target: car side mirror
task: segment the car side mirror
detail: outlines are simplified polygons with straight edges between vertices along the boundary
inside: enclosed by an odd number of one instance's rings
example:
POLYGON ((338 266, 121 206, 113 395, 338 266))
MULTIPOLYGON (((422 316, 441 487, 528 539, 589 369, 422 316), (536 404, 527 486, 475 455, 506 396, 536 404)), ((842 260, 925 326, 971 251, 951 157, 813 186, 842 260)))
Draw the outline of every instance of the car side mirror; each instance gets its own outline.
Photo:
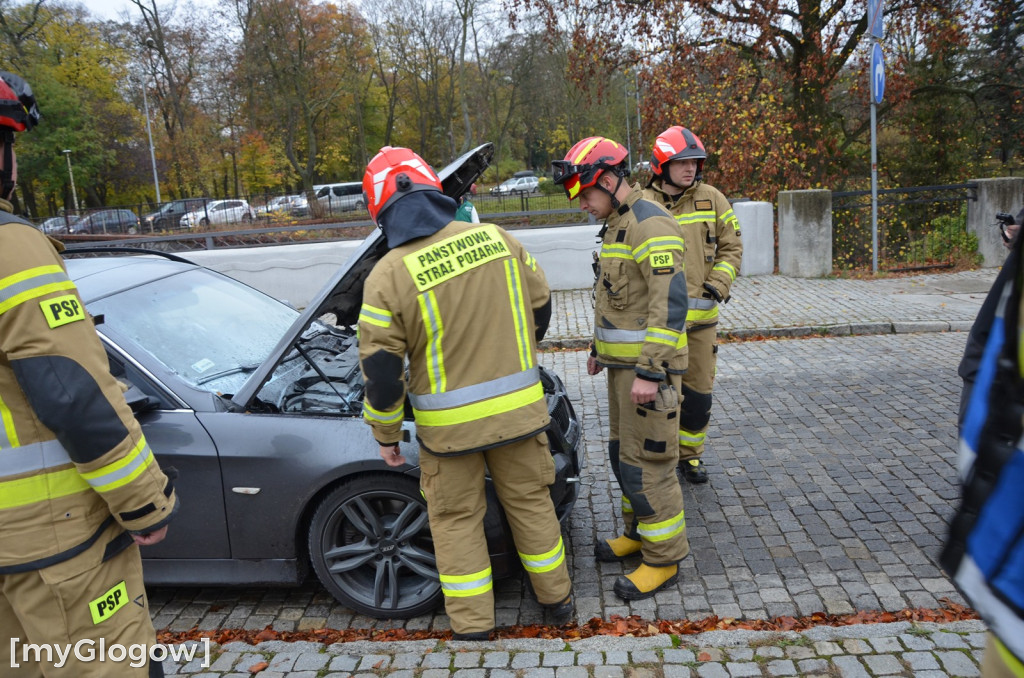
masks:
POLYGON ((159 408, 159 400, 146 394, 135 385, 131 385, 129 389, 124 394, 127 403, 134 414, 139 414, 159 408))

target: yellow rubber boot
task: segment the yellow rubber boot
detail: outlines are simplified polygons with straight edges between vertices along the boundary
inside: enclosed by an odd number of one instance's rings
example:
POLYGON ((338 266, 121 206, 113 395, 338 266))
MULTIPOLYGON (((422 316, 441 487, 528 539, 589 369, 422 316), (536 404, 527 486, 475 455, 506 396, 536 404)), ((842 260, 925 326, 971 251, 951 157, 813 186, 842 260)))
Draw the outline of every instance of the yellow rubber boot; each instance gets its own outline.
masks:
POLYGON ((597 543, 595 546, 595 556, 598 561, 607 562, 615 562, 623 560, 632 555, 640 552, 642 545, 642 541, 632 539, 624 535, 611 539, 607 539, 597 543))
POLYGON ((654 596, 657 591, 677 583, 678 566, 674 564, 669 566, 652 566, 642 563, 638 568, 628 575, 618 577, 614 585, 614 590, 617 595, 625 600, 640 600, 654 596))

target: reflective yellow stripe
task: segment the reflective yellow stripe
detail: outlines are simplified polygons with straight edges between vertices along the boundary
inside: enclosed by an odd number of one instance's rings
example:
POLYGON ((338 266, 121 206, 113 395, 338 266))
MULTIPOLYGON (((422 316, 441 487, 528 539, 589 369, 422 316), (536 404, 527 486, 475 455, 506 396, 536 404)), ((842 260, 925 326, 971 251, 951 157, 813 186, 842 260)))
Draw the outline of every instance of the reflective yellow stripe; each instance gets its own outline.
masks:
POLYGON ((723 213, 720 218, 724 223, 731 224, 735 231, 740 231, 740 226, 738 220, 733 210, 730 209, 723 213))
POLYGON ((632 260, 633 256, 631 248, 627 245, 621 244, 606 243, 602 245, 600 256, 603 258, 623 258, 632 260))
POLYGON ((525 256, 526 265, 528 265, 533 271, 537 271, 537 263, 535 258, 526 251, 525 256))
POLYGON ((40 474, 9 481, 0 482, 0 509, 7 509, 31 504, 74 494, 85 491, 91 491, 90 485, 78 472, 75 467, 63 470, 40 474))
POLYGON ((688 432, 680 429, 678 432, 678 443, 683 446, 690 447, 697 447, 704 443, 706 438, 706 432, 694 433, 688 432))
POLYGON ((715 319, 719 317, 718 306, 706 310, 688 309, 687 314, 686 321, 691 323, 696 322, 703 322, 715 319))
POLYGON ((664 328, 648 327, 646 333, 645 340, 646 342, 662 344, 675 348, 678 344, 682 333, 668 328, 664 328))
POLYGON ((361 308, 359 316, 359 321, 385 328, 391 327, 392 314, 387 310, 374 307, 368 304, 364 303, 361 308))
POLYGON ((682 254, 685 250, 683 238, 676 236, 662 236, 647 240, 632 250, 632 256, 637 263, 644 261, 651 253, 662 251, 678 251, 682 254))
POLYGON ((994 634, 990 636, 992 640, 992 644, 995 648, 999 657, 1012 675, 1018 678, 1024 678, 1024 663, 1017 659, 1002 642, 994 634))
POLYGON ((621 511, 624 513, 632 513, 634 512, 630 501, 624 494, 621 499, 621 511))
POLYGON ((516 329, 516 341, 519 351, 519 363, 520 369, 527 370, 533 367, 533 351, 530 345, 529 326, 526 321, 526 307, 523 297, 523 282, 519 275, 519 267, 514 259, 510 259, 505 262, 505 283, 508 287, 508 299, 512 307, 512 321, 516 329))
POLYGON ((573 164, 577 164, 581 163, 586 156, 597 144, 603 140, 603 137, 596 137, 583 148, 573 161, 573 164))
POLYGON ((531 387, 515 392, 483 401, 451 409, 426 411, 415 409, 414 413, 417 425, 426 426, 444 426, 462 424, 509 412, 534 403, 544 399, 543 386, 538 382, 531 387))
POLYGON ((127 484, 137 477, 153 462, 154 456, 143 436, 126 456, 96 470, 80 474, 97 492, 108 492, 123 486, 127 484))
POLYGON ((432 290, 419 295, 418 300, 427 336, 426 349, 426 359, 428 376, 432 393, 444 392, 447 388, 442 345, 442 341, 444 333, 443 323, 436 297, 432 290))
POLYGON ((642 343, 611 343, 599 340, 595 340, 595 348, 599 354, 617 358, 636 358, 640 356, 642 351, 642 343))
POLYGON ((13 417, 9 409, 0 397, 0 422, 2 422, 2 428, 0 428, 0 434, 4 434, 0 439, 0 449, 20 447, 20 445, 14 425, 13 417))
POLYGON ((439 574, 443 594, 447 597, 469 597, 481 594, 491 590, 493 586, 491 567, 487 567, 486 569, 475 573, 464 575, 451 575, 439 574))
POLYGON ((714 266, 712 270, 720 270, 725 272, 729 275, 731 280, 735 280, 737 272, 734 266, 725 261, 721 261, 714 266))
POLYGON ((694 223, 702 221, 714 221, 716 217, 716 214, 714 210, 705 210, 682 214, 676 215, 675 216, 676 221, 680 224, 694 223))
POLYGON ((677 515, 667 520, 656 523, 650 523, 638 522, 637 529, 641 537, 649 541, 658 542, 667 540, 681 533, 685 528, 685 522, 684 511, 680 511, 677 515))
POLYGON ((401 403, 397 408, 387 411, 377 410, 370 405, 368 401, 364 398, 363 403, 363 416, 365 420, 378 422, 384 424, 390 424, 402 421, 404 412, 404 407, 401 403))
POLYGON ((518 552, 524 568, 529 572, 540 573, 552 571, 564 562, 564 545, 561 536, 559 536, 558 543, 554 548, 545 553, 536 555, 526 554, 518 552))
POLYGON ((0 314, 5 312, 26 301, 58 291, 75 289, 74 283, 70 281, 63 269, 58 265, 48 265, 32 268, 0 279, 0 314))

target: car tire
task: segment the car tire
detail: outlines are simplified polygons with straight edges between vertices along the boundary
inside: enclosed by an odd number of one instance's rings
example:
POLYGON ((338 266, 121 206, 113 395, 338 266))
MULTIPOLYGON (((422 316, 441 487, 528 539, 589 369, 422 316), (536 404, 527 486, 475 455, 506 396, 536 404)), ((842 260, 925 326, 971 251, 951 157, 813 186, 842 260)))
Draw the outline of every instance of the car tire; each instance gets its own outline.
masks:
POLYGON ((200 219, 199 224, 201 227, 205 227, 209 226, 209 219, 205 217, 204 217, 200 219))
POLYGON ((442 595, 427 517, 427 509, 416 479, 396 473, 377 473, 357 477, 343 483, 326 495, 318 505, 310 522, 308 546, 311 561, 318 578, 333 596, 351 609, 376 618, 409 618, 430 612, 440 606, 442 595))
POLYGON ((248 213, 244 213, 241 218, 242 223, 250 223, 253 221, 252 216, 248 213))
POLYGON ((128 234, 134 235, 138 234, 138 228, 134 226, 130 226, 127 230, 128 234))

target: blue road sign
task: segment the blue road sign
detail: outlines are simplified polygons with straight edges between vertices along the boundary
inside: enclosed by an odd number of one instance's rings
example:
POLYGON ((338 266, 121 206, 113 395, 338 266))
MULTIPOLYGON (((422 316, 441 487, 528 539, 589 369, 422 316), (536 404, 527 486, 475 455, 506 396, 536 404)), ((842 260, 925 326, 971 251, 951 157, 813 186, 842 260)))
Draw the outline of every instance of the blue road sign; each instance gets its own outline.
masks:
POLYGON ((867 5, 868 33, 875 38, 881 40, 883 37, 883 0, 867 0, 867 5))
POLYGON ((884 58, 881 47, 879 43, 875 43, 873 47, 870 65, 871 91, 872 100, 877 104, 882 102, 885 88, 885 79, 884 58))

